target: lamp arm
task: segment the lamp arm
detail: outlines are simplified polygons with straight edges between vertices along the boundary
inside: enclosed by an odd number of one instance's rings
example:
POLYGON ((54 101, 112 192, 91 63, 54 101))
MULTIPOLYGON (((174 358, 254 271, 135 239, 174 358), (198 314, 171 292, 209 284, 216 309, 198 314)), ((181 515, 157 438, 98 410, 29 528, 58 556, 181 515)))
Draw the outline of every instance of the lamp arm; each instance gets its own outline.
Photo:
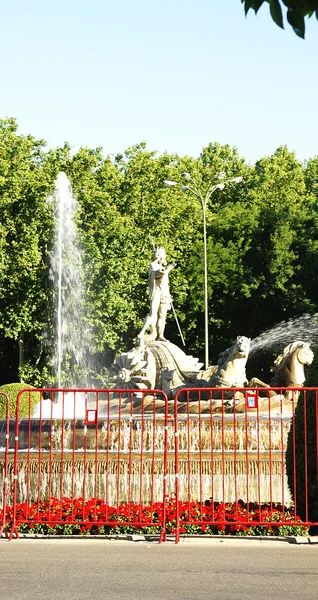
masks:
MULTIPOLYGON (((207 203, 210 198, 214 192, 218 189, 220 184, 214 184, 208 188, 208 189, 205 196, 205 202, 207 203)), ((222 184, 220 185, 225 185, 225 181, 224 184, 222 184)))
POLYGON ((194 194, 194 195, 200 199, 201 197, 200 191, 195 187, 185 186, 187 189, 189 191, 194 194))

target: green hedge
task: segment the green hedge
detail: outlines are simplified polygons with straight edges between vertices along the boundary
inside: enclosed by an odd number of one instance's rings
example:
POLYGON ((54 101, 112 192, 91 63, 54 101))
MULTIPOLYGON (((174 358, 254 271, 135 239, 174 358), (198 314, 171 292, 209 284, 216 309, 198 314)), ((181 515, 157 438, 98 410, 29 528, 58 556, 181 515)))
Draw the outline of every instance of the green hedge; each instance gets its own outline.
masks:
MULTIPOLYGON (((9 396, 10 402, 10 417, 14 417, 16 409, 16 402, 17 396, 20 391, 24 389, 37 389, 28 384, 19 382, 20 383, 14 383, 6 384, 0 387, 0 391, 5 392, 9 396)), ((19 416, 22 418, 28 417, 29 411, 29 393, 25 392, 27 393, 22 394, 20 400, 20 405, 19 416)), ((40 400, 41 396, 40 392, 34 393, 31 392, 30 397, 30 413, 32 416, 34 407, 40 400)), ((6 418, 6 399, 4 395, 0 393, 0 418, 6 418)))

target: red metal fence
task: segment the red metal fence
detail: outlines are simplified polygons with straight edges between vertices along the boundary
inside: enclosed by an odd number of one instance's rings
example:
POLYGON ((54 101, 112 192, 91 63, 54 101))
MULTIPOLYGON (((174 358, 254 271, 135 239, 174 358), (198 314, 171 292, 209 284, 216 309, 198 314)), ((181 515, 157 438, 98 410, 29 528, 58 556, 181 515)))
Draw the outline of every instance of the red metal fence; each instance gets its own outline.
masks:
POLYGON ((18 530, 54 533, 116 533, 157 532, 162 542, 168 532, 175 535, 176 543, 183 532, 233 532, 251 527, 277 527, 296 522, 300 511, 303 525, 318 525, 318 389, 226 389, 192 388, 180 390, 173 401, 169 401, 164 392, 151 390, 142 391, 105 389, 59 390, 55 389, 25 390, 18 395, 15 418, 11 418, 8 399, 6 419, 0 420, 0 451, 5 456, 2 465, 4 483, 0 503, 3 508, 3 523, 1 531, 9 530, 9 539, 18 535, 18 530))
POLYGON ((311 525, 318 524, 318 390, 313 388, 283 389, 273 388, 245 389, 211 389, 193 388, 179 391, 176 396, 174 408, 176 468, 176 496, 178 500, 176 520, 176 538, 191 525, 207 527, 217 524, 228 531, 245 530, 250 526, 261 527, 282 526, 299 521, 299 510, 304 524, 311 525), (194 511, 192 501, 196 501, 194 511), (310 417, 310 430, 307 422, 310 417))
POLYGON ((2 401, 5 408, 4 413, 5 414, 2 441, 0 441, 0 449, 2 445, 4 457, 1 461, 3 482, 2 489, 2 501, 3 511, 2 520, 0 520, 0 538, 6 530, 6 509, 9 492, 8 479, 9 450, 9 429, 10 407, 10 403, 8 395, 4 392, 0 392, 0 400, 2 401))

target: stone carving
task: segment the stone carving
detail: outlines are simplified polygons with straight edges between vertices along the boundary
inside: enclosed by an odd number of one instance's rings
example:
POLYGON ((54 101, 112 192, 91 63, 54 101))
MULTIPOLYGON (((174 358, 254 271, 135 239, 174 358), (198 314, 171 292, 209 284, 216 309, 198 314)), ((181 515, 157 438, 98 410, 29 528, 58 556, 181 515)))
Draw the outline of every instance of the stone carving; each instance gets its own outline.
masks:
POLYGON ((173 391, 185 385, 185 382, 189 383, 194 381, 199 373, 202 365, 197 358, 186 354, 178 347, 171 342, 153 341, 149 341, 146 346, 136 347, 116 358, 110 370, 111 377, 116 383, 116 389, 134 389, 138 390, 153 389, 160 389, 166 392, 169 399, 173 399, 173 391))
POLYGON ((137 344, 139 345, 152 340, 166 341, 164 334, 167 312, 170 310, 172 301, 170 294, 168 277, 169 273, 176 265, 175 263, 167 265, 165 248, 159 246, 154 253, 154 259, 151 263, 149 269, 149 292, 150 310, 144 321, 142 328, 137 337, 137 344), (149 327, 150 334, 146 336, 144 335, 149 327))
MULTIPOLYGON (((168 399, 172 399, 180 389, 190 387, 244 387, 247 382, 245 368, 250 345, 250 339, 244 336, 238 336, 232 346, 220 354, 218 365, 209 367, 206 371, 201 371, 202 363, 192 356, 187 355, 179 348, 169 342, 164 343, 158 340, 148 341, 147 346, 141 346, 133 349, 117 357, 111 369, 112 378, 116 383, 116 389, 162 389, 167 395, 168 399)), ((198 399, 198 394, 194 392, 190 398, 192 402, 198 399)), ((182 395, 179 400, 184 400, 182 395)), ((201 399, 205 399, 202 394, 201 399)))
MULTIPOLYGON (((276 359, 274 373, 269 386, 255 377, 248 382, 246 375, 246 366, 250 349, 250 337, 238 336, 231 346, 221 353, 217 365, 210 366, 207 370, 201 370, 202 365, 197 358, 187 355, 178 347, 165 340, 148 339, 158 333, 157 324, 152 317, 151 326, 151 335, 144 336, 151 315, 157 314, 150 312, 139 335, 140 345, 116 358, 111 370, 117 389, 137 390, 135 394, 123 395, 122 413, 139 413, 143 404, 144 412, 151 412, 154 408, 154 398, 151 392, 142 401, 138 390, 161 390, 165 392, 169 401, 168 409, 173 411, 174 399, 178 391, 183 390, 178 395, 178 413, 189 413, 189 400, 191 404, 191 413, 216 413, 222 411, 228 414, 246 412, 246 393, 243 389, 223 392, 214 389, 213 393, 212 405, 209 391, 205 391, 204 388, 264 388, 259 391, 258 409, 260 413, 268 414, 269 408, 272 414, 290 411, 295 407, 298 395, 292 392, 287 392, 283 395, 271 390, 267 392, 265 388, 279 387, 283 388, 303 386, 305 379, 304 367, 311 364, 314 356, 309 344, 301 341, 296 341, 288 345, 276 359), (194 388, 201 388, 200 393, 194 388)), ((165 411, 165 401, 156 397, 156 412, 165 411)), ((161 295, 158 294, 156 305, 159 313, 161 295)))
POLYGON ((302 387, 305 381, 305 377, 304 366, 312 363, 314 355, 308 343, 300 341, 295 341, 288 345, 278 357, 275 361, 276 370, 271 382, 271 387, 277 387, 281 386, 286 387, 302 387))
MULTIPOLYGON (((281 395, 278 390, 265 391, 265 388, 274 388, 303 387, 305 380, 305 376, 304 367, 311 364, 314 356, 309 344, 302 341, 294 341, 285 347, 281 354, 274 360, 273 376, 269 385, 255 377, 250 380, 248 384, 248 388, 264 388, 264 393, 260 390, 258 394, 258 410, 260 414, 268 415, 269 410, 271 414, 291 414, 297 404, 299 392, 286 391, 281 395)), ((245 397, 236 403, 235 412, 243 414, 246 410, 245 397)), ((250 409, 253 413, 257 409, 250 409)))
MULTIPOLYGON (((248 357, 250 346, 250 338, 243 336, 238 336, 231 346, 224 351, 219 356, 218 365, 209 367, 208 369, 199 373, 193 383, 186 380, 182 387, 187 388, 204 388, 245 387, 247 383, 246 370, 246 364, 248 357)), ((228 407, 233 406, 234 401, 233 392, 226 391, 223 395, 221 392, 213 391, 213 411, 217 411, 222 405, 222 401, 219 401, 220 398, 226 398, 228 407)), ((182 401, 188 400, 192 403, 197 402, 200 396, 200 401, 208 400, 210 396, 209 392, 199 391, 194 391, 189 393, 179 393, 178 398, 182 401)), ((238 400, 245 396, 241 393, 236 391, 234 399, 238 400)), ((180 389, 174 389, 173 394, 175 395, 180 389)), ((195 407, 191 406, 191 410, 195 407)))
MULTIPOLYGON (((286 388, 291 387, 303 387, 305 380, 305 374, 304 367, 312 363, 314 356, 309 343, 301 341, 294 341, 284 348, 283 352, 274 360, 274 374, 269 385, 261 381, 255 377, 251 379, 248 385, 250 387, 282 387, 286 388)), ((292 394, 287 392, 286 391, 285 397, 291 398, 292 394)), ((271 396, 275 395, 275 392, 270 392, 271 396)))
POLYGON ((156 369, 155 358, 148 348, 134 348, 128 352, 124 353, 115 359, 115 361, 110 370, 111 380, 116 381, 116 387, 122 389, 134 389, 138 390, 150 389, 154 389, 156 382, 156 369))
POLYGON ((251 339, 244 336, 238 336, 233 344, 219 355, 218 363, 216 371, 212 375, 209 381, 209 387, 243 387, 247 384, 246 371, 246 363, 248 358, 251 339))

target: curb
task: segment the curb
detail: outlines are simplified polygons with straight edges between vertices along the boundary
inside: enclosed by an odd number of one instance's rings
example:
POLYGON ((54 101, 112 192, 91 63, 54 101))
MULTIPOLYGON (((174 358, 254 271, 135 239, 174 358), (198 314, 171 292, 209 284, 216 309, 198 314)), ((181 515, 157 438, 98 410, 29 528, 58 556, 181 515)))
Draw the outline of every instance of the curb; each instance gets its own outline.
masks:
MULTIPOLYGON (((206 535, 202 536, 198 535, 180 536, 179 544, 215 544, 224 543, 239 544, 243 542, 250 543, 256 542, 261 543, 266 543, 275 542, 293 544, 299 545, 318 544, 318 536, 234 536, 206 535)), ((39 540, 43 539, 48 540, 52 540, 56 539, 63 540, 82 540, 87 541, 96 539, 108 541, 127 542, 136 542, 159 543, 160 535, 140 535, 136 534, 120 535, 57 535, 33 534, 20 534, 18 539, 39 540)), ((175 543, 175 536, 167 536, 165 543, 175 543)), ((7 539, 3 534, 0 539, 7 539)))
POLYGON ((318 544, 318 538, 307 536, 221 536, 215 535, 217 536, 182 536, 179 543, 223 543, 239 544, 243 543, 251 544, 256 542, 262 544, 266 544, 275 542, 280 543, 296 544, 301 545, 312 543, 313 544, 318 544))

